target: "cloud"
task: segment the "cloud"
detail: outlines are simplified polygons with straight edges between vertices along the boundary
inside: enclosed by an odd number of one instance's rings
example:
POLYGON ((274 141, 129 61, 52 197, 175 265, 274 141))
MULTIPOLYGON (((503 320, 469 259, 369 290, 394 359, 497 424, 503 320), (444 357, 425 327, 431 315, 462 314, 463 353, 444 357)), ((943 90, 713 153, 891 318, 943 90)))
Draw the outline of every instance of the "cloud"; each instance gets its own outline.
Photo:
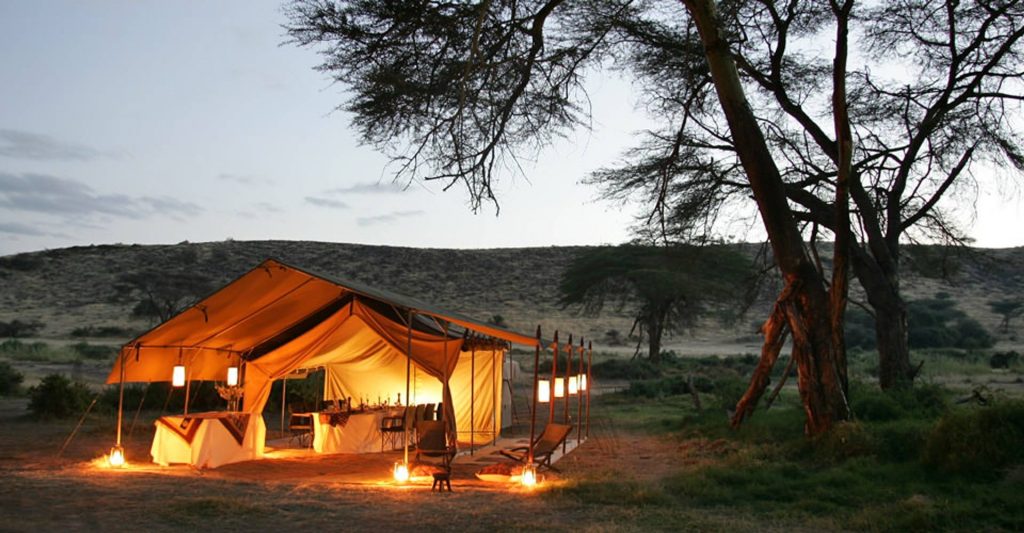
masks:
POLYGON ((379 224, 384 224, 396 222, 400 219, 419 216, 425 213, 421 210, 410 210, 408 211, 397 211, 386 214, 367 217, 360 217, 355 220, 359 226, 369 226, 379 224))
POLYGON ((67 234, 46 231, 37 226, 25 224, 17 222, 0 222, 0 234, 5 234, 19 236, 30 236, 35 237, 40 236, 64 238, 69 238, 67 234))
POLYGON ((255 208, 262 212, 277 213, 283 212, 283 209, 275 205, 268 202, 260 202, 255 205, 255 208))
POLYGON ((86 161, 110 155, 87 146, 59 141, 49 136, 11 129, 0 129, 0 155, 14 158, 47 161, 86 161))
POLYGON ((109 216, 133 219, 140 219, 154 213, 175 217, 196 215, 204 211, 198 205, 166 196, 155 197, 151 196, 135 197, 122 194, 98 194, 87 185, 77 181, 43 174, 26 173, 19 175, 0 172, 0 207, 19 211, 39 213, 69 219, 79 219, 94 216, 109 216))
POLYGON ((244 185, 269 185, 273 183, 271 180, 265 178, 249 175, 241 175, 226 173, 221 173, 216 176, 217 179, 224 181, 228 181, 244 185))
POLYGON ((362 182, 346 187, 334 188, 325 191, 325 194, 400 194, 406 191, 404 186, 394 182, 362 182))
POLYGON ((305 197, 305 201, 310 204, 320 207, 323 207, 335 209, 347 209, 350 207, 343 202, 335 200, 313 197, 305 197))

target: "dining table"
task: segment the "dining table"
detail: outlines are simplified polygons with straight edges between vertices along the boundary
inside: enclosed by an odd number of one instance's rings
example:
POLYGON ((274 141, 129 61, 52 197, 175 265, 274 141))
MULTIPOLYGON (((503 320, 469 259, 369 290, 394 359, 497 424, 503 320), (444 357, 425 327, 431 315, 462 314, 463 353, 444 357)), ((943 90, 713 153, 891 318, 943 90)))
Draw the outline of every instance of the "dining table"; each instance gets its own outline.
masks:
POLYGON ((198 468, 215 468, 227 464, 263 458, 266 429, 262 416, 241 412, 204 412, 179 415, 160 416, 155 422, 156 429, 150 452, 154 462, 163 466, 174 464, 188 464, 198 468))
POLYGON ((383 409, 369 409, 361 411, 325 411, 312 413, 313 432, 312 445, 315 452, 325 454, 345 453, 354 454, 376 453, 381 451, 382 444, 380 427, 385 417, 402 416, 404 408, 385 408, 383 409))

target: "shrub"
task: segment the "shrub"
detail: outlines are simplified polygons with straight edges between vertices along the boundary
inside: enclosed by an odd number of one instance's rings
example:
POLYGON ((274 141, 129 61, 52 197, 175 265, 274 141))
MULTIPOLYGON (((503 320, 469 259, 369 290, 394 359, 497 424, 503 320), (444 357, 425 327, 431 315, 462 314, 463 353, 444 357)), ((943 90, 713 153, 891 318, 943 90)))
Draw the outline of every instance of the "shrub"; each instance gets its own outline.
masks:
POLYGON ((115 326, 86 326, 74 328, 71 332, 71 336, 76 337, 122 337, 127 338, 136 335, 132 329, 115 326))
POLYGON ((924 460, 927 465, 948 473, 986 477, 994 476, 1001 468, 1024 461, 1024 402, 1019 401, 997 402, 991 406, 954 412, 942 418, 929 435, 925 447, 924 460))
MULTIPOLYGON (((647 359, 630 360, 620 359, 609 359, 598 363, 593 363, 592 372, 595 378, 608 379, 616 379, 639 380, 656 378, 661 375, 661 370, 647 359)), ((541 364, 540 373, 550 373, 551 366, 549 361, 546 366, 541 364)), ((559 368, 564 368, 561 362, 559 368)))
POLYGON ((34 335, 46 325, 41 322, 37 321, 24 322, 16 319, 10 322, 0 321, 0 337, 7 337, 11 338, 24 337, 29 337, 34 335))
POLYGON ((77 354, 86 359, 103 360, 113 360, 117 353, 117 349, 111 346, 97 345, 91 345, 85 342, 80 342, 73 345, 72 348, 77 354))
POLYGON ((996 352, 992 354, 989 361, 990 367, 994 369, 1001 368, 1007 369, 1019 363, 1020 359, 1020 355, 1015 351, 1010 351, 1006 352, 996 352))
POLYGON ((826 462, 840 462, 850 458, 871 455, 875 449, 872 437, 863 424, 855 422, 841 422, 837 424, 829 431, 812 439, 810 443, 815 457, 826 462))
POLYGON ((40 384, 29 389, 30 400, 28 408, 37 419, 66 418, 80 414, 88 405, 93 394, 82 382, 73 382, 61 374, 51 374, 43 378, 40 384))
POLYGON ((899 418, 902 414, 902 409, 899 403, 892 397, 884 393, 877 393, 856 398, 851 403, 851 407, 855 416, 859 419, 867 421, 890 421, 899 418))
POLYGON ((15 393, 22 382, 24 377, 21 373, 16 370, 6 361, 0 361, 0 396, 6 396, 15 393))
POLYGON ((919 460, 923 451, 928 436, 933 427, 933 422, 922 420, 904 419, 887 423, 869 425, 873 440, 873 444, 876 456, 879 460, 891 462, 906 462, 919 460))

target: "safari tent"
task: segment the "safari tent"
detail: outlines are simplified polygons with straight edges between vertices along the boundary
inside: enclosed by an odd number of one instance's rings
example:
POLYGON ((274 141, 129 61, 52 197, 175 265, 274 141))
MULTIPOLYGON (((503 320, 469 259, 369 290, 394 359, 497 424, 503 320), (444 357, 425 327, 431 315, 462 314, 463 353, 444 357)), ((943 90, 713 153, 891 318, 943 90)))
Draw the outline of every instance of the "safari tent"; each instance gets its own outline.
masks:
POLYGON ((437 308, 431 304, 351 281, 315 274, 270 258, 191 307, 124 345, 106 382, 117 383, 171 381, 173 373, 183 367, 186 381, 225 381, 230 368, 237 373, 244 392, 240 412, 259 416, 267 403, 273 382, 301 370, 324 368, 323 400, 352 398, 354 402, 387 398, 393 406, 400 393, 403 404, 443 403, 451 437, 463 443, 492 441, 498 437, 502 425, 503 360, 509 342, 536 347, 538 340, 437 308))

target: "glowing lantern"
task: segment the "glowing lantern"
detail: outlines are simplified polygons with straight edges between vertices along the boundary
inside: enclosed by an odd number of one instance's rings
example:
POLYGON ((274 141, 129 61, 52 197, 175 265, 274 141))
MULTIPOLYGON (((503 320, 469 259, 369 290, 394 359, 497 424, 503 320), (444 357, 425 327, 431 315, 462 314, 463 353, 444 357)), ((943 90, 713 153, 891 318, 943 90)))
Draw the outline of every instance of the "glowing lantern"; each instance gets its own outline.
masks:
POLYGON ((569 395, 576 395, 578 392, 578 377, 574 375, 569 377, 568 385, 569 395))
POLYGON ((185 367, 181 364, 173 366, 172 381, 172 386, 177 387, 181 387, 185 385, 185 367))
POLYGON ((564 378, 555 378, 554 396, 557 398, 561 398, 565 396, 565 387, 564 378))
POLYGON ((538 380, 537 385, 538 396, 537 401, 539 403, 546 403, 550 402, 551 391, 550 386, 550 380, 538 380))
POLYGON ((126 462, 123 448, 119 444, 111 449, 107 459, 108 459, 108 464, 112 467, 123 467, 126 462))
POLYGON ((588 390, 587 389, 588 384, 587 379, 587 375, 585 374, 580 374, 578 379, 579 385, 579 390, 584 391, 588 390))
POLYGON ((521 477, 521 481, 522 485, 528 487, 534 487, 537 483, 537 477, 536 466, 531 463, 524 466, 521 477))
POLYGON ((230 366, 227 370, 226 385, 232 387, 238 385, 239 369, 237 366, 230 366))
POLYGON ((403 462, 395 462, 393 470, 393 476, 396 481, 400 483, 404 483, 408 481, 410 477, 410 473, 407 465, 403 462))

